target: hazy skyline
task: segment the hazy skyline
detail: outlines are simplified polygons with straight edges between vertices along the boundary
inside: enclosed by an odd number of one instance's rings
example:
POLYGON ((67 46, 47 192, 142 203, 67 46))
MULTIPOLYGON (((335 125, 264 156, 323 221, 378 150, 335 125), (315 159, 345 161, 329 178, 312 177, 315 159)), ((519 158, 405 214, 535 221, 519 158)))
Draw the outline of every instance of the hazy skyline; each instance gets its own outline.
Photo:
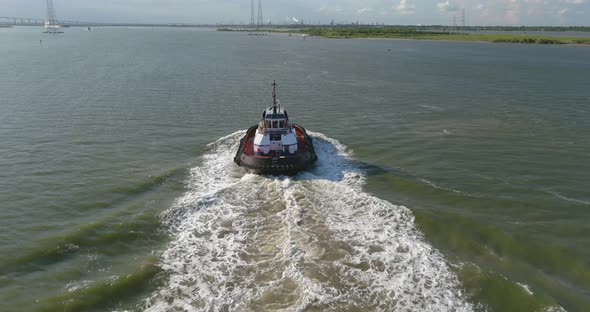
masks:
MULTIPOLYGON (((411 24, 429 24, 452 25, 454 15, 459 25, 461 21, 461 9, 466 11, 466 25, 590 25, 590 0, 391 0, 273 0, 263 0, 263 10, 264 20, 276 23, 291 23, 295 20, 303 21, 308 24, 327 23, 333 20, 338 23, 358 22, 362 23, 411 24)), ((53 0, 56 8, 58 19, 98 22, 146 23, 250 23, 250 0, 75 0, 53 0)), ((2 0, 0 4, 0 16, 7 16, 41 18, 45 18, 45 0, 2 0)))

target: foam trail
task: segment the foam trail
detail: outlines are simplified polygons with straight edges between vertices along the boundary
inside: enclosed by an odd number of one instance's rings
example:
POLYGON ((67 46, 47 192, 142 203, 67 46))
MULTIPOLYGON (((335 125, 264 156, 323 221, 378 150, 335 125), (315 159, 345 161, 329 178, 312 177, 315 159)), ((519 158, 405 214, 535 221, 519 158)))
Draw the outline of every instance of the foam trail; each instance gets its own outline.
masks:
POLYGON ((344 145, 319 133, 311 133, 319 160, 313 169, 293 177, 268 177, 249 174, 231 162, 243 131, 223 138, 210 145, 201 165, 192 169, 187 184, 188 191, 169 209, 162 214, 162 223, 172 236, 172 240, 162 255, 161 266, 167 274, 167 283, 146 300, 143 307, 149 311, 255 311, 259 310, 288 311, 320 310, 335 311, 386 311, 395 310, 470 311, 474 308, 466 301, 458 281, 439 252, 426 243, 415 226, 412 213, 407 209, 373 197, 363 192, 364 174, 349 161, 350 154, 344 145))
POLYGON ((590 201, 583 200, 569 197, 563 195, 557 192, 551 190, 547 190, 546 192, 552 195, 565 201, 566 201, 582 205, 590 205, 590 201))

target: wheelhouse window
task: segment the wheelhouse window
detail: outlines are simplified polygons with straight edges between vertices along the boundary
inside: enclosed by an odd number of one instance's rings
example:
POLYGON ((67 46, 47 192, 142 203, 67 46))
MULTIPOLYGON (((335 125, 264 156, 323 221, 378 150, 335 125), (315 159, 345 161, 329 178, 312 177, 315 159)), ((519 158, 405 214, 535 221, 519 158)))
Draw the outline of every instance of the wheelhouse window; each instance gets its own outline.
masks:
POLYGON ((283 129, 287 127, 287 121, 281 113, 281 115, 273 114, 275 115, 269 114, 268 115, 267 113, 265 121, 264 119, 264 124, 266 128, 275 129, 283 129), (284 118, 268 118, 271 117, 276 117, 280 116, 284 118))

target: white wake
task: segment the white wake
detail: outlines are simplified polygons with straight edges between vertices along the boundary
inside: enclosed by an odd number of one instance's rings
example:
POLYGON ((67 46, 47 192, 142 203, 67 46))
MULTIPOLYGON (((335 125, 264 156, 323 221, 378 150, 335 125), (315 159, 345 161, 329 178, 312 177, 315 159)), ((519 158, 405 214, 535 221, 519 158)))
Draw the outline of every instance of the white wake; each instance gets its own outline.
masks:
POLYGON ((411 210, 374 197, 361 191, 365 178, 364 173, 352 164, 345 146, 318 133, 311 133, 319 160, 313 169, 293 177, 269 177, 249 174, 232 163, 243 130, 220 139, 210 145, 201 165, 192 169, 187 184, 188 191, 169 209, 162 214, 162 222, 173 238, 162 256, 160 265, 167 274, 167 283, 144 302, 147 311, 301 311, 305 310, 352 311, 473 311, 462 292, 460 284, 440 253, 428 244, 416 228, 411 210))

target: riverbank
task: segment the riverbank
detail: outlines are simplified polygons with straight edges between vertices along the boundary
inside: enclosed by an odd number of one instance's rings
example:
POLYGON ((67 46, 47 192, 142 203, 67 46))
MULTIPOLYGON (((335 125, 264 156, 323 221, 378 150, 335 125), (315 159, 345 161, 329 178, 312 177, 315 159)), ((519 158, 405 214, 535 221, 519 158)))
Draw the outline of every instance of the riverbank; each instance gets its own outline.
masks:
POLYGON ((348 28, 344 29, 334 28, 320 28, 314 29, 300 30, 312 36, 319 36, 324 38, 343 39, 356 39, 360 38, 383 39, 402 39, 425 40, 465 41, 495 42, 502 43, 552 44, 581 44, 590 45, 590 38, 561 37, 520 34, 490 34, 464 33, 414 30, 391 28, 348 28))
MULTIPOLYGON (((540 44, 569 44, 590 45, 590 37, 545 36, 545 35, 515 33, 513 34, 497 34, 475 33, 421 29, 417 30, 405 28, 381 27, 354 27, 350 28, 318 28, 296 29, 264 29, 256 30, 257 33, 279 33, 302 34, 331 39, 398 39, 421 40, 432 40, 480 42, 509 43, 540 44)), ((242 31, 251 32, 254 30, 248 29, 233 29, 223 28, 218 31, 242 31)))

